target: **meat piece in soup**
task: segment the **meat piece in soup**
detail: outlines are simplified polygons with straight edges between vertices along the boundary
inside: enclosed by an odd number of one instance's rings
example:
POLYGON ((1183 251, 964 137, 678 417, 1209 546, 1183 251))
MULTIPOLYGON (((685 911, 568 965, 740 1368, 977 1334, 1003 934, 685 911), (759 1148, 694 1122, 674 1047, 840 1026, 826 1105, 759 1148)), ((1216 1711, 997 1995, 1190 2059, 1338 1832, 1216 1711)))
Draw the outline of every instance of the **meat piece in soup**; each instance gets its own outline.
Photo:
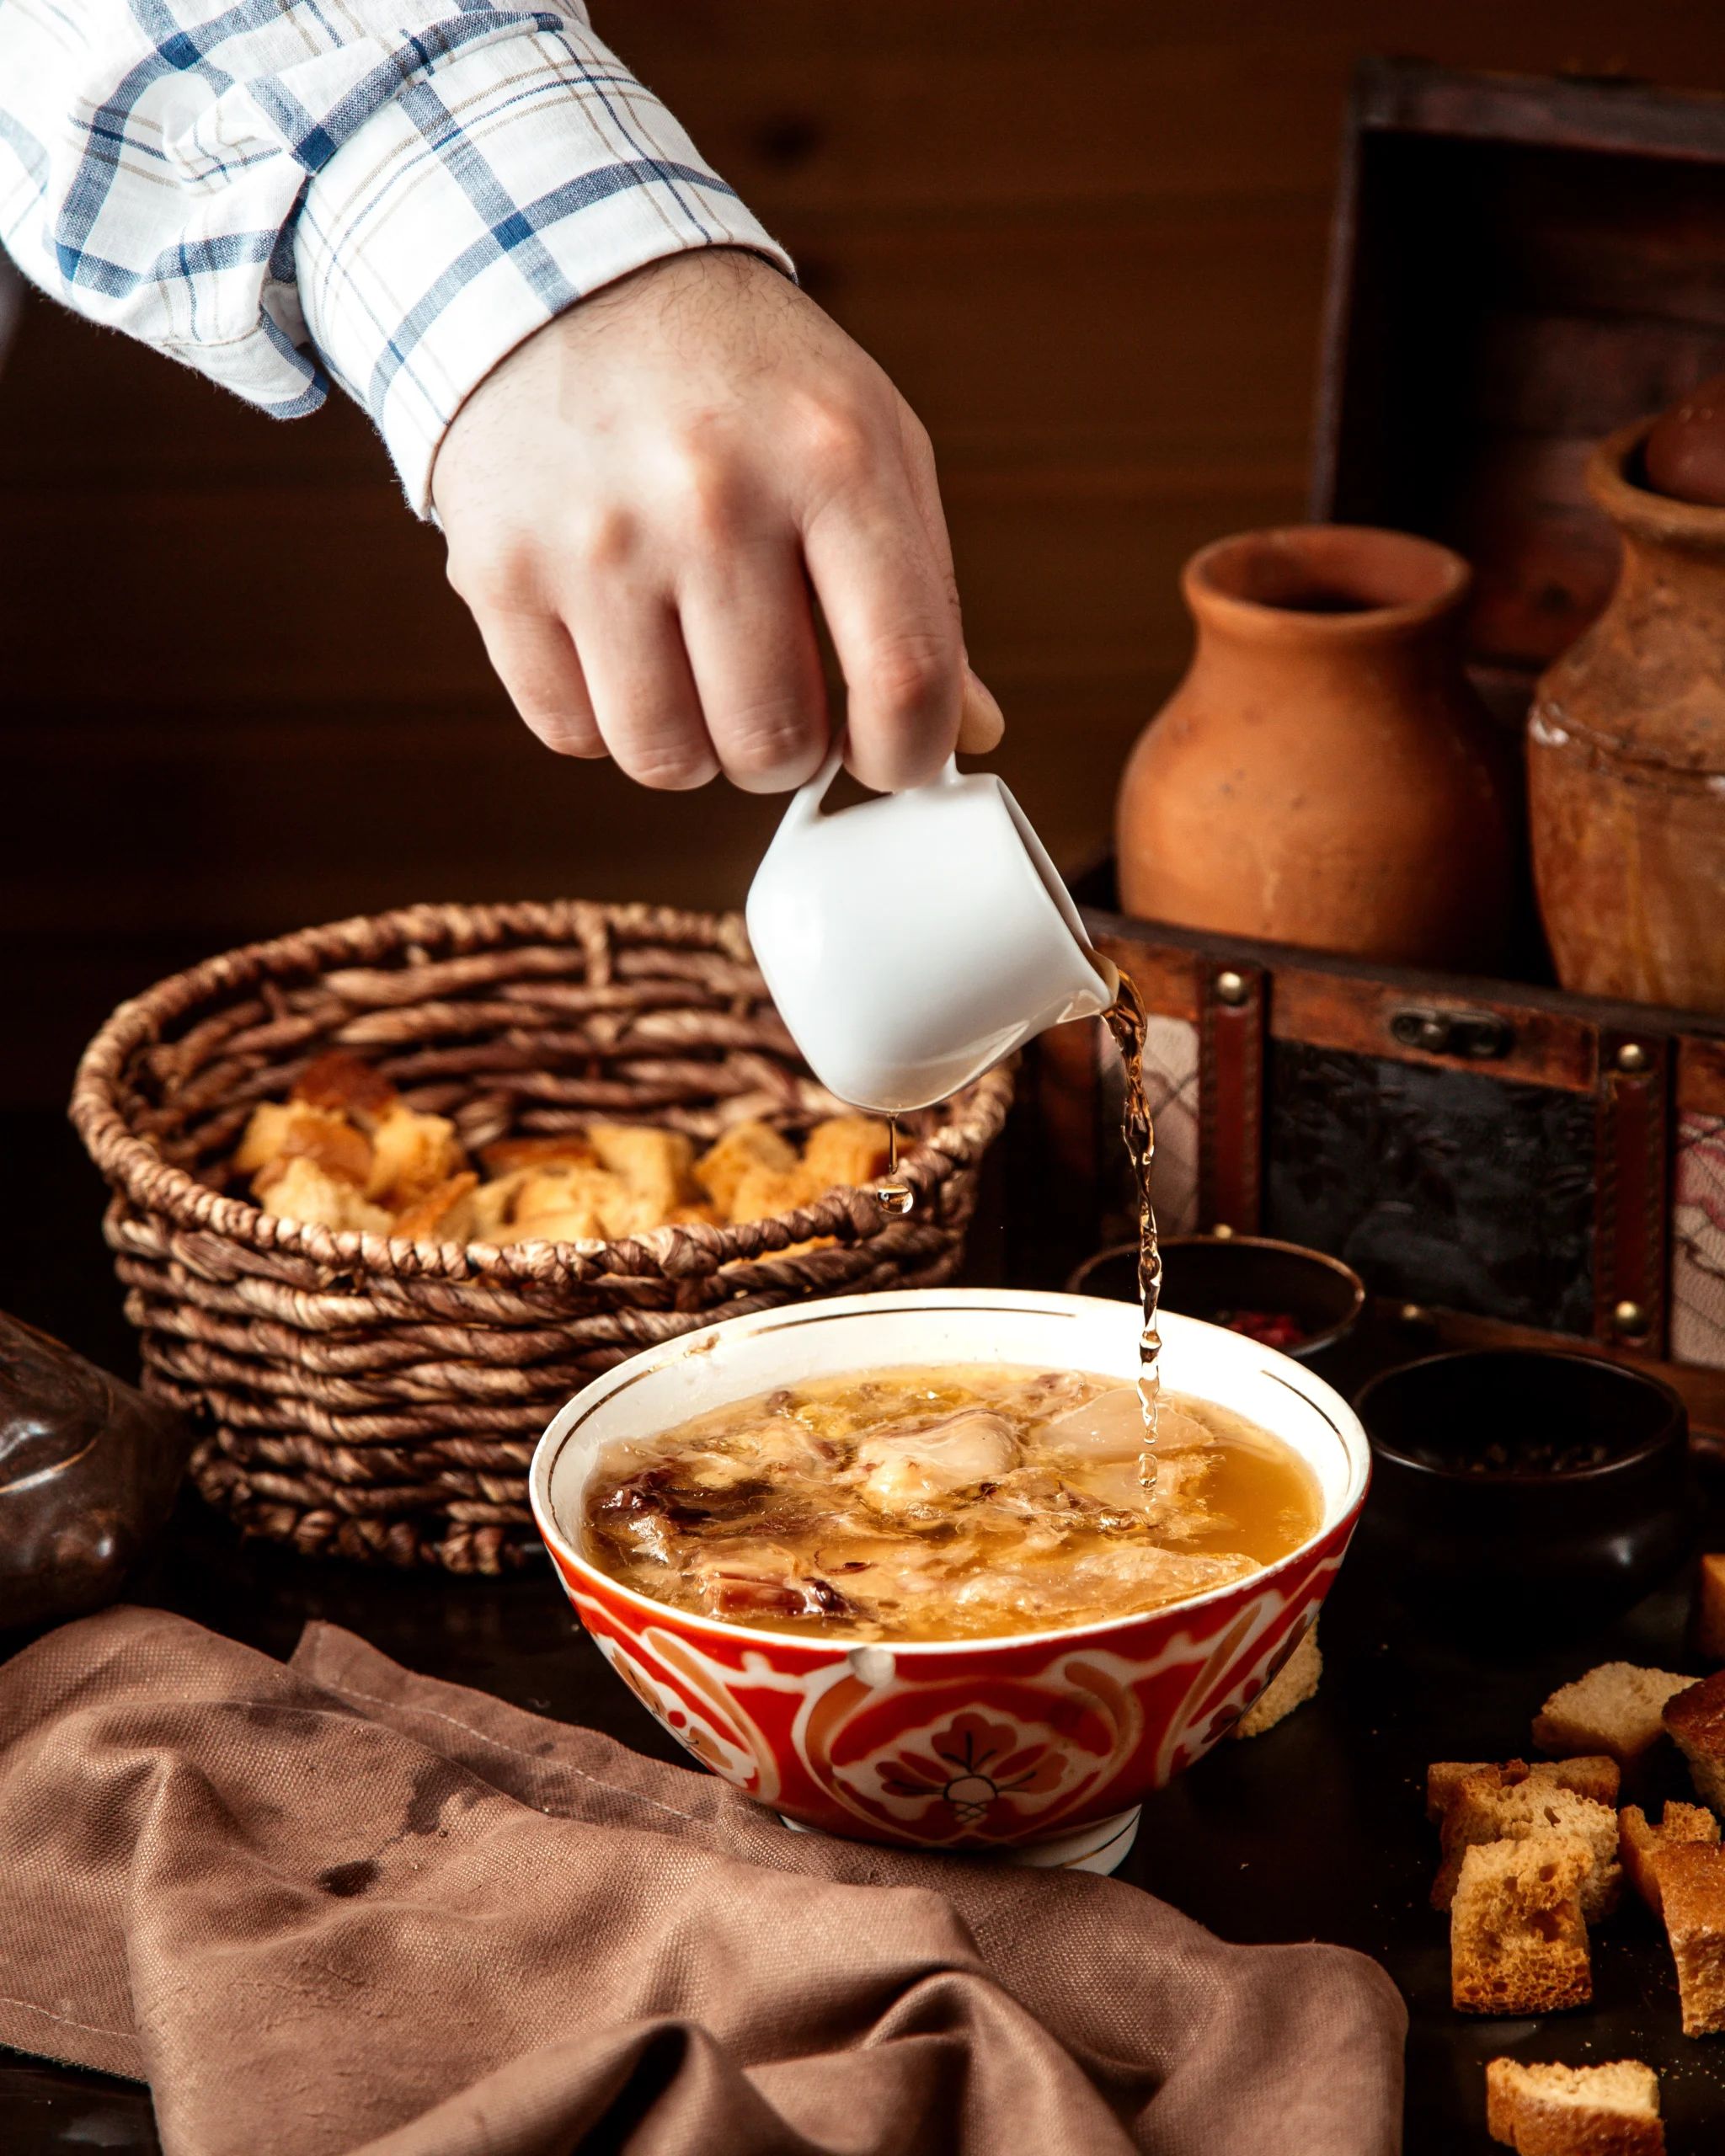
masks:
POLYGON ((1288 1445, 1230 1410, 1174 1394, 1162 1397, 1149 1486, 1141 1473, 1146 1429, 1135 1386, 1107 1377, 998 1365, 895 1368, 818 1380, 728 1405, 650 1438, 615 1442, 600 1457, 586 1490, 584 1545, 590 1559, 622 1583, 676 1608, 764 1629, 889 1641, 960 1638, 1065 1628, 1149 1609, 1240 1579, 1295 1549, 1316 1530, 1322 1512, 1315 1476, 1288 1445))

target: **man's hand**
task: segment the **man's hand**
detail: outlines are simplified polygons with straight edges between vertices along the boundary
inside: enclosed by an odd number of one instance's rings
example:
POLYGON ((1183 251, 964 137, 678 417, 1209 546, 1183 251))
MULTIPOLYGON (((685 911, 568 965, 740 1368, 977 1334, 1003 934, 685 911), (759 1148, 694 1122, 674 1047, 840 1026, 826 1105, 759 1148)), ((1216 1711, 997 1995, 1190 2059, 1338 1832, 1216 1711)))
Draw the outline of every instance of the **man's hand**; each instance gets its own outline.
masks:
POLYGON ((998 706, 967 666, 951 558, 928 435, 881 370, 814 304, 757 257, 714 248, 652 264, 574 307, 515 350, 471 395, 444 438, 432 489, 449 542, 448 576, 475 615, 492 661, 529 727, 553 750, 587 758, 610 755, 633 779, 662 789, 699 787, 721 771, 745 791, 782 791, 809 778, 826 753, 830 730, 809 591, 818 597, 846 683, 849 766, 866 786, 889 791, 932 778, 954 747, 985 752, 1003 731, 998 706))

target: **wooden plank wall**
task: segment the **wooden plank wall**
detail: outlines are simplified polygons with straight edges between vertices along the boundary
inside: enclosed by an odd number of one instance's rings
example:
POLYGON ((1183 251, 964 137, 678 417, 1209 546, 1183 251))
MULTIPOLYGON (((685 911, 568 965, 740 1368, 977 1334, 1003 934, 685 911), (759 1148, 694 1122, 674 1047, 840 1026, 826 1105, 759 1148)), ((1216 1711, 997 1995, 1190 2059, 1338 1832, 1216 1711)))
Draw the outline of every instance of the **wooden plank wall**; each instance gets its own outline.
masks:
MULTIPOLYGON (((1343 99, 1357 54, 1410 50, 1461 65, 1629 71, 1680 87, 1725 85, 1717 11, 1683 0, 1076 0, 1059 9, 1011 1, 593 0, 599 28, 682 116, 703 150, 797 254, 809 290, 880 358, 931 426, 940 456, 974 654, 1012 721, 1001 765, 1060 858, 1074 861, 1103 839, 1120 758, 1182 666, 1187 638, 1174 582, 1183 557, 1220 531, 1300 515, 1319 297, 1343 99)), ((0 387, 0 691, 6 844, 0 854, 0 1106, 62 1101, 77 1046, 111 1002, 163 970, 253 934, 418 898, 577 894, 735 904, 777 809, 732 793, 647 797, 601 768, 552 760, 515 724, 442 573, 439 539, 408 516, 366 422, 348 406, 280 427, 175 367, 33 298, 0 387)))

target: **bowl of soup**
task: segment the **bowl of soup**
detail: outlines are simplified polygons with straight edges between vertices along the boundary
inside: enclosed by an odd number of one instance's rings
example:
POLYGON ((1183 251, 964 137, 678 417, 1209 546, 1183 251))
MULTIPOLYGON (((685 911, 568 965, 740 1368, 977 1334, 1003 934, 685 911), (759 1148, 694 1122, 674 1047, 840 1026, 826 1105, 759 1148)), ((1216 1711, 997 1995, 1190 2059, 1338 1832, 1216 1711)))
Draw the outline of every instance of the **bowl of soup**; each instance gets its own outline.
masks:
POLYGON ((941 1288, 853 1297, 739 1316, 635 1355, 582 1390, 554 1418, 537 1448, 529 1482, 535 1518, 577 1614, 619 1677, 699 1761, 793 1822, 865 1840, 960 1851, 1061 1844, 1108 1825, 1211 1748, 1261 1692, 1316 1617, 1358 1520, 1370 1470, 1366 1436, 1343 1399, 1299 1364, 1231 1330, 1166 1315, 1153 1438, 1139 1396, 1140 1314, 1124 1303, 1064 1294, 941 1288))

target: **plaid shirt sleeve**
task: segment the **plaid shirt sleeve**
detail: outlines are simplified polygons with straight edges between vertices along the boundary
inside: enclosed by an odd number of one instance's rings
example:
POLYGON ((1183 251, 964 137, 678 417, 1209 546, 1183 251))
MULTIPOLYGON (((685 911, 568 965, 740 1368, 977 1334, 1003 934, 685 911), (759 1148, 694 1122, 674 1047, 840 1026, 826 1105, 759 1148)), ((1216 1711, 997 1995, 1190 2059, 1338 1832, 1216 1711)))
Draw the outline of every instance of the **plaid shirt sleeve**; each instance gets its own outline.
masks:
POLYGON ((430 514, 430 474, 443 434, 467 392, 515 346, 571 303, 649 260, 711 244, 745 246, 791 271, 789 259, 698 154, 675 120, 593 36, 578 0, 518 9, 458 0, 0 0, 0 238, 27 275, 53 296, 189 363, 277 417, 296 417, 321 403, 333 376, 371 414, 416 510, 430 514))

